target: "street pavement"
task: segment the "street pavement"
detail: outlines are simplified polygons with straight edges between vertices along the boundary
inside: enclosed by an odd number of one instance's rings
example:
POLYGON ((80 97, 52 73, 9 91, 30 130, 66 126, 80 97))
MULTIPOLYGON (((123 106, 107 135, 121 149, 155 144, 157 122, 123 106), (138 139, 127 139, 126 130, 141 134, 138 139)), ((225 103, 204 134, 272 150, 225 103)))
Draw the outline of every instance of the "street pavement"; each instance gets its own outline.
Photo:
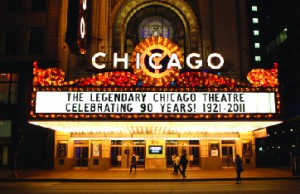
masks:
MULTIPOLYGON (((12 169, 0 169, 0 182, 7 181, 78 181, 152 181, 187 181, 185 180, 194 181, 214 181, 221 180, 219 181, 233 180, 236 176, 235 169, 231 167, 218 170, 203 170, 194 167, 192 168, 187 168, 186 174, 186 178, 183 178, 182 175, 176 175, 172 174, 172 169, 160 170, 146 170, 139 167, 136 172, 129 173, 129 169, 125 168, 113 168, 109 170, 91 170, 85 169, 63 170, 51 170, 29 169, 18 169, 15 171, 12 169)), ((300 176, 295 176, 290 168, 250 168, 242 172, 242 180, 261 180, 300 179, 300 176)))

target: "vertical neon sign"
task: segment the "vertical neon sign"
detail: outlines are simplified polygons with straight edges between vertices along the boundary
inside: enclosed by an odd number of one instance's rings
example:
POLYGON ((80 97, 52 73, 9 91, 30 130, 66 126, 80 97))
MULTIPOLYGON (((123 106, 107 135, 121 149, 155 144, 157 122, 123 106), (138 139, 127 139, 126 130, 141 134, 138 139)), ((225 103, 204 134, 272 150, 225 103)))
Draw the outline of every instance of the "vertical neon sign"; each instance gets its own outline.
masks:
POLYGON ((80 54, 86 54, 86 30, 87 28, 86 23, 87 1, 88 0, 80 0, 79 2, 79 6, 78 23, 77 40, 77 44, 79 48, 80 54))

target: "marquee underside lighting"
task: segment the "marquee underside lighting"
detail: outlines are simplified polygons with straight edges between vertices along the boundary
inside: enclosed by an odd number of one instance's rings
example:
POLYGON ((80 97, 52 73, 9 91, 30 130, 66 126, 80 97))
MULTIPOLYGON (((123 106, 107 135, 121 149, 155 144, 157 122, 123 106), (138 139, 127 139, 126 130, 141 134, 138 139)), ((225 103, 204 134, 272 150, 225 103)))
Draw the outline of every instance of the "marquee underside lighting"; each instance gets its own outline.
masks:
POLYGON ((174 134, 180 134, 215 133, 242 133, 252 131, 274 125, 281 123, 283 121, 258 121, 244 122, 240 121, 228 122, 108 122, 74 121, 31 121, 28 123, 35 125, 67 133, 105 134, 159 134, 163 135, 174 134))

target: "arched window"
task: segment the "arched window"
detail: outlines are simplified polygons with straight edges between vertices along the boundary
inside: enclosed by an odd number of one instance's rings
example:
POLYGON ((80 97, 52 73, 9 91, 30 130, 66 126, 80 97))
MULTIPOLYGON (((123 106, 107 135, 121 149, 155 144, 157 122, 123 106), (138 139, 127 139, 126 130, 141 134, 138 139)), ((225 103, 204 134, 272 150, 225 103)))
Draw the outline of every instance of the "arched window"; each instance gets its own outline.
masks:
POLYGON ((139 25, 138 29, 138 33, 139 41, 140 41, 146 38, 154 36, 162 36, 166 38, 173 39, 174 31, 174 30, 171 24, 167 19, 160 16, 152 16, 145 18, 139 25))
MULTIPOLYGON (((124 51, 130 54, 138 43, 149 37, 156 36, 162 36, 171 40, 180 47, 183 53, 185 49, 184 50, 185 35, 184 26, 182 21, 178 14, 172 10, 162 6, 156 5, 148 6, 144 8, 137 11, 130 19, 127 24, 126 35, 126 41, 124 45, 125 46, 124 51)), ((119 34, 116 34, 115 38, 119 38, 116 36, 119 34)))

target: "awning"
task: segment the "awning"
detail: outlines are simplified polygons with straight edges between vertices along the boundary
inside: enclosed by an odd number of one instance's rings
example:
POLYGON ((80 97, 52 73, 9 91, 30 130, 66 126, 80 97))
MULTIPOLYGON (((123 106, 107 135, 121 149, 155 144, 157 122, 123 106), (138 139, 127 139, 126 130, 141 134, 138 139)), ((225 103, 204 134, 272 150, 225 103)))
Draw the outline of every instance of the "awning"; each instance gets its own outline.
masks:
POLYGON ((143 121, 132 122, 126 121, 122 122, 108 121, 100 122, 102 121, 29 121, 30 124, 37 125, 43 127, 48 128, 59 131, 69 133, 95 133, 118 134, 167 134, 190 133, 242 133, 264 128, 281 123, 283 121, 221 121, 193 122, 189 121, 183 122, 172 122, 168 121, 164 122, 156 121, 143 122, 143 121))

